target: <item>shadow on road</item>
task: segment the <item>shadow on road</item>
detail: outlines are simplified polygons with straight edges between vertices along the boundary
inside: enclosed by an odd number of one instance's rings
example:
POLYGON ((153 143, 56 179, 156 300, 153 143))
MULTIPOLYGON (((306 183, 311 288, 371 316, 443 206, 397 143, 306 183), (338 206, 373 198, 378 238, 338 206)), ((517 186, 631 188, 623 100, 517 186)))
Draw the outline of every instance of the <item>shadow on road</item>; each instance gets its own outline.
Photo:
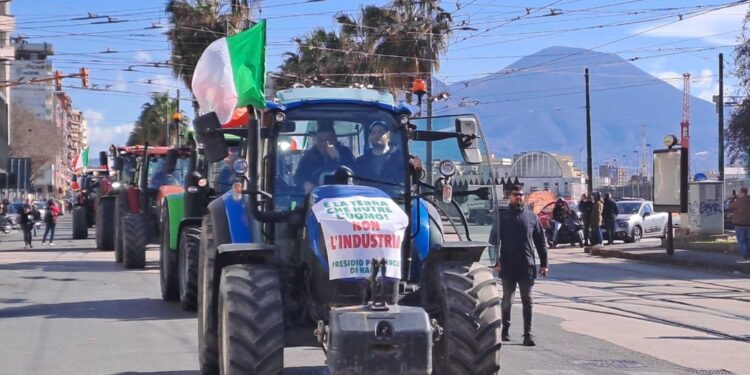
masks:
POLYGON ((149 320, 182 319, 195 319, 195 313, 186 312, 177 304, 168 304, 160 299, 141 298, 137 299, 103 300, 52 304, 38 304, 0 309, 0 319, 41 316, 52 319, 59 318, 88 319, 109 319, 126 321, 149 320))
POLYGON ((101 272, 124 271, 129 272, 156 269, 159 267, 158 261, 147 261, 145 269, 126 269, 121 264, 115 263, 113 259, 112 261, 50 261, 28 262, 23 262, 4 264, 0 264, 0 270, 34 270, 48 272, 101 272))

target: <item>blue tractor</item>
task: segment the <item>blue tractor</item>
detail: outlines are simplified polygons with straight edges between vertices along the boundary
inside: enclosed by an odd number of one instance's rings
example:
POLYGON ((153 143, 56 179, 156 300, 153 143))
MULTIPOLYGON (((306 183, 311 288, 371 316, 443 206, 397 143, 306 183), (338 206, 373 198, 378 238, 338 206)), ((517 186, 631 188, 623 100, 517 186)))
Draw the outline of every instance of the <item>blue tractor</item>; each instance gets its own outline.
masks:
POLYGON ((391 94, 368 89, 312 87, 280 91, 263 111, 254 110, 247 128, 222 129, 214 112, 195 120, 196 137, 204 146, 210 163, 226 156, 225 133, 246 137, 247 143, 232 166, 235 176, 231 190, 211 202, 202 221, 198 289, 199 353, 202 374, 282 374, 284 346, 294 346, 288 332, 308 328, 325 352, 330 374, 496 374, 500 367, 501 328, 500 293, 488 261, 490 226, 467 222, 460 202, 470 195, 495 203, 494 174, 478 120, 472 115, 414 118, 405 106, 397 106, 391 94))

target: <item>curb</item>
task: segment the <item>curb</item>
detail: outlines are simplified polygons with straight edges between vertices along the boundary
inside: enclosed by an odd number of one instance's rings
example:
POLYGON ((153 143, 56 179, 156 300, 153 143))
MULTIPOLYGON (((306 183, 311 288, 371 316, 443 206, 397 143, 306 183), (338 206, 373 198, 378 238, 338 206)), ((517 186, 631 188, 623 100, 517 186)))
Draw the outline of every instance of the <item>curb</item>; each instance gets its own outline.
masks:
POLYGON ((583 250, 588 254, 604 257, 608 257, 635 260, 651 263, 673 265, 685 267, 740 273, 750 275, 750 263, 741 264, 737 264, 713 262, 708 262, 704 260, 691 259, 688 257, 682 257, 678 254, 669 257, 666 253, 656 253, 652 252, 639 254, 631 251, 625 251, 614 249, 609 249, 588 247, 583 250))

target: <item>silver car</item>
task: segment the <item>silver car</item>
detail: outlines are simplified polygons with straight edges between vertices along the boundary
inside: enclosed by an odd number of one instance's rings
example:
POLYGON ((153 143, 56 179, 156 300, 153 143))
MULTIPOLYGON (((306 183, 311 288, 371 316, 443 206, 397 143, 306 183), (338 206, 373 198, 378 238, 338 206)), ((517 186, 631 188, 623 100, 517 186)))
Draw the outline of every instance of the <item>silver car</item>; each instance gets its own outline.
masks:
POLYGON ((663 212, 654 212, 653 206, 653 202, 642 200, 628 200, 626 201, 617 201, 617 205, 619 213, 615 221, 615 239, 619 239, 627 242, 637 242, 646 237, 657 237, 664 238, 666 234, 668 214, 663 212))

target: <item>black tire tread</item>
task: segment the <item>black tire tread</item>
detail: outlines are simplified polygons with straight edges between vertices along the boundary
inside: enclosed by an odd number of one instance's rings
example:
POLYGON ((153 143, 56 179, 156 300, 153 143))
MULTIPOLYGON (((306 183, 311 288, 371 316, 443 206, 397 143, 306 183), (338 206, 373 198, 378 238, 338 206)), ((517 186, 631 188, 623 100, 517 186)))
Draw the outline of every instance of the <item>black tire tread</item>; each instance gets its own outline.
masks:
POLYGON ((433 352, 433 369, 435 374, 498 374, 500 370, 501 327, 500 294, 497 281, 494 277, 491 269, 478 263, 470 266, 455 264, 442 265, 437 278, 439 283, 440 305, 441 311, 438 315, 438 321, 443 330, 443 335, 437 343, 433 352))
POLYGON ((126 214, 122 220, 124 241, 122 250, 123 256, 123 261, 125 268, 132 269, 141 268, 145 268, 146 250, 146 232, 145 221, 142 215, 132 214, 126 214))
POLYGON ((179 301, 178 266, 178 256, 177 251, 171 250, 169 240, 169 221, 168 206, 162 206, 162 221, 160 226, 161 230, 160 237, 160 283, 162 299, 166 301, 179 301))
POLYGON ((179 246, 180 270, 180 299, 183 309, 187 311, 195 311, 197 308, 198 272, 199 274, 199 248, 201 235, 200 228, 192 226, 184 226, 181 231, 181 236, 179 246), (186 270, 181 269, 185 266, 186 270))
POLYGON ((221 320, 219 327, 219 351, 222 357, 221 364, 221 374, 281 374, 283 370, 284 331, 281 287, 277 269, 268 265, 242 264, 225 267, 222 271, 219 299, 219 316, 221 320), (226 326, 228 332, 222 331, 226 326))
POLYGON ((114 249, 114 202, 112 199, 101 199, 96 214, 96 238, 97 248, 101 250, 106 250, 110 251, 114 249))
POLYGON ((81 206, 74 207, 72 214, 73 239, 87 239, 88 235, 88 226, 85 207, 81 206))
POLYGON ((122 250, 124 242, 123 233, 123 218, 128 212, 129 208, 128 206, 127 193, 122 192, 115 198, 114 219, 114 248, 115 262, 119 263, 123 263, 123 252, 122 250))
POLYGON ((198 322, 199 356, 200 369, 202 374, 219 374, 218 338, 218 328, 216 324, 216 312, 213 308, 213 277, 216 248, 213 236, 213 223, 210 215, 205 215, 202 222, 199 252, 198 307, 198 322))

